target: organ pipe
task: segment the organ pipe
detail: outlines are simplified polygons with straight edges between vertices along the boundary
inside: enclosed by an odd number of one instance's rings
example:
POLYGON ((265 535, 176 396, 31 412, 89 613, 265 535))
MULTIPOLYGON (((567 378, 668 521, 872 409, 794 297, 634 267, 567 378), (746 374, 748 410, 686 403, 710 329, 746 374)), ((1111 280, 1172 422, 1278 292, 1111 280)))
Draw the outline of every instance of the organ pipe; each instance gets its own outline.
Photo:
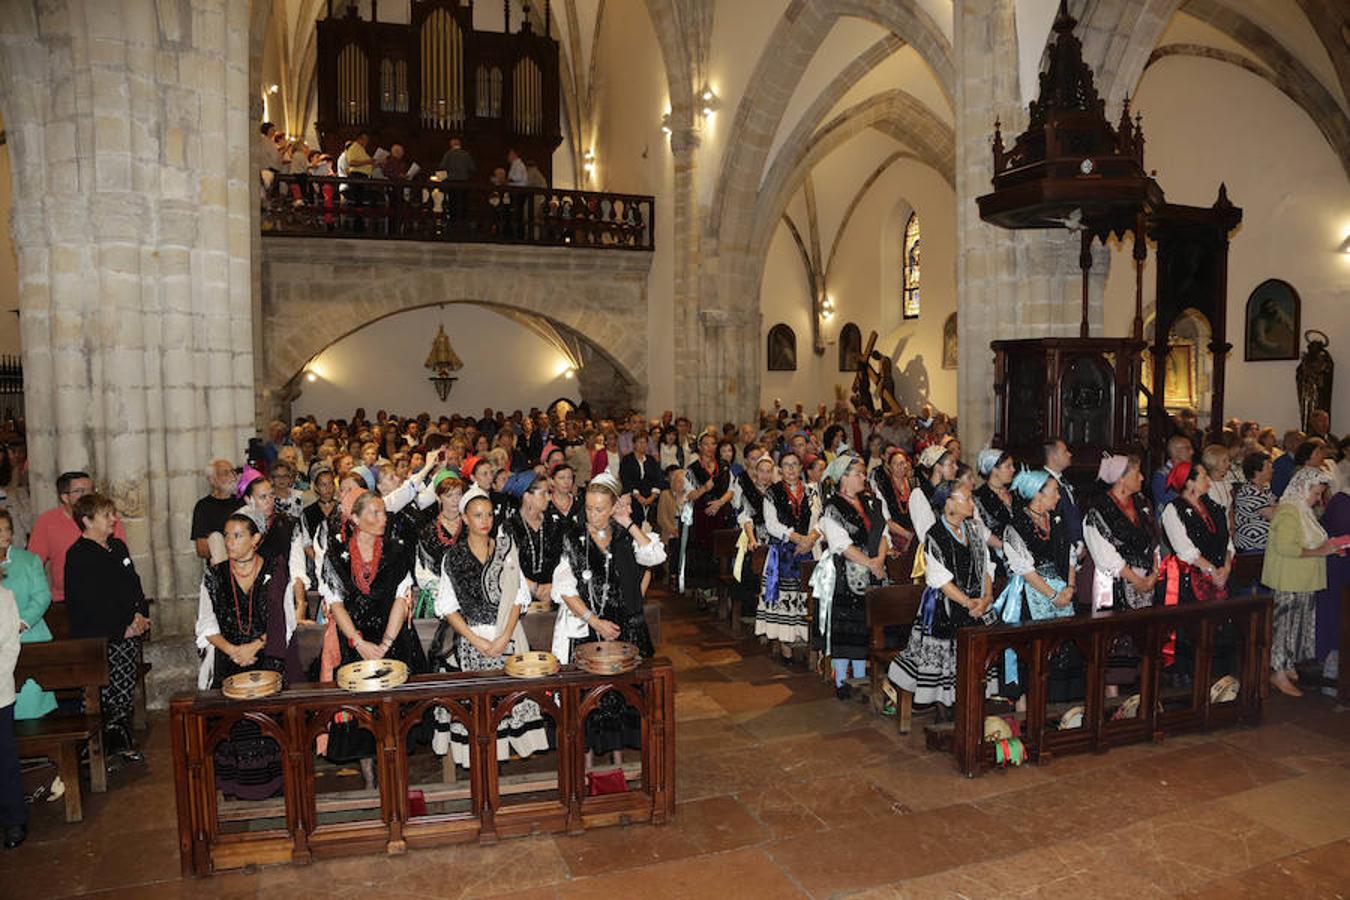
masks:
POLYGON ((421 118, 425 125, 439 128, 462 127, 464 120, 464 88, 462 55, 463 37, 459 24, 443 9, 436 9, 427 18, 422 27, 420 41, 422 57, 421 72, 422 102, 421 118))

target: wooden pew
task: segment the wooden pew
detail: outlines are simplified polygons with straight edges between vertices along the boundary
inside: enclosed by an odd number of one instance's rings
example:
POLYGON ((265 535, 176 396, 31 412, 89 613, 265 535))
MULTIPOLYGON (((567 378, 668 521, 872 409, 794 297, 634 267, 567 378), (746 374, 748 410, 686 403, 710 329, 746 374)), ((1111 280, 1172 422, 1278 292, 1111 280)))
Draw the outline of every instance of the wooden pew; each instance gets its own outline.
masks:
POLYGON ((15 722, 19 756, 42 756, 54 760, 65 787, 65 817, 68 822, 82 821, 79 748, 88 742, 91 791, 106 792, 106 772, 103 748, 99 689, 108 682, 106 643, 103 638, 55 640, 50 642, 23 644, 15 672, 16 686, 31 677, 45 690, 79 689, 83 692, 85 711, 83 715, 61 715, 55 712, 38 719, 15 722))
POLYGON ((1188 730, 1207 730, 1233 724, 1258 725, 1262 714, 1263 686, 1268 683, 1272 602, 1270 595, 1232 597, 1221 601, 1149 608, 1118 613, 1108 611, 1011 625, 965 627, 957 632, 957 685, 954 729, 927 728, 929 749, 954 752, 958 769, 971 778, 994 765, 994 744, 984 740, 985 689, 988 670, 1009 648, 1018 654, 1021 682, 1027 686, 1025 719, 1021 738, 1029 761, 1046 761, 1061 754, 1102 751, 1114 746, 1147 740, 1160 741, 1170 734, 1188 730), (1056 648, 1068 640, 1076 644, 1083 656, 1085 676, 1082 726, 1061 730, 1051 714, 1048 696, 1052 662, 1056 648), (1132 637, 1140 657, 1138 715, 1118 720, 1109 715, 1105 676, 1114 637, 1132 637), (1182 629, 1193 635, 1195 670, 1181 703, 1168 708, 1164 703, 1164 647, 1182 629), (1235 675, 1240 687, 1235 700, 1221 703, 1211 701, 1212 669, 1222 626, 1235 628, 1241 663, 1235 675))
POLYGON ((1230 593, 1234 595, 1241 594, 1255 594, 1262 591, 1261 580, 1264 561, 1264 553, 1242 553, 1235 556, 1229 580, 1230 593))
POLYGON ((712 534, 712 551, 718 563, 718 617, 727 621, 733 635, 739 635, 741 626, 740 613, 733 590, 738 585, 733 570, 736 553, 736 546, 742 532, 740 528, 716 529, 712 534))
MULTIPOLYGON (((147 710, 148 696, 146 686, 146 679, 153 665, 144 660, 144 641, 138 649, 137 683, 133 698, 133 711, 132 724, 136 730, 145 730, 147 723, 147 710)), ((64 603, 53 602, 44 615, 44 619, 55 641, 70 639, 70 626, 68 609, 64 603)))
MULTIPOLYGON (((873 711, 880 714, 884 705, 884 687, 889 666, 898 648, 886 646, 885 630, 889 627, 909 628, 918 616, 924 586, 915 584, 903 584, 874 588, 868 591, 866 598, 866 613, 869 636, 868 667, 873 711)), ((899 699, 897 714, 898 727, 901 734, 908 734, 911 726, 913 695, 906 691, 898 691, 899 699)))

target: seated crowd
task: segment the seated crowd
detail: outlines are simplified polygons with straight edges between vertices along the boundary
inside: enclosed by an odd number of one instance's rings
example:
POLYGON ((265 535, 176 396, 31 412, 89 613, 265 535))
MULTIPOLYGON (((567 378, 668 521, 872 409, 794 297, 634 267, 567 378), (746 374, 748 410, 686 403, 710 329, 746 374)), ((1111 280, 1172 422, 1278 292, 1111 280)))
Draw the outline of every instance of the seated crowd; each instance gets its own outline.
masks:
MULTIPOLYGON (((840 401, 833 410, 773 407, 754 422, 696 430, 686 417, 594 419, 584 407, 556 416, 539 411, 439 417, 355 413, 350 420, 273 422, 242 464, 216 459, 204 471, 210 489, 193 510, 190 538, 203 566, 196 635, 202 658, 198 687, 217 688, 232 674, 259 669, 278 671, 286 682, 333 679, 337 667, 360 660, 399 659, 414 672, 499 670, 509 655, 529 649, 520 621, 527 614, 555 617, 551 650, 564 663, 585 641, 622 640, 653 654, 643 602, 654 570, 663 569, 674 590, 707 604, 722 583, 713 535, 738 528, 745 560, 760 550, 762 575, 740 564, 738 598, 756 633, 792 666, 810 649, 831 660, 837 696, 847 698, 869 655, 865 594, 901 568, 926 585, 920 615, 889 668, 890 683, 943 714, 955 700, 957 628, 1224 598, 1238 553, 1265 553, 1261 581, 1275 596, 1271 683, 1297 697, 1297 664, 1319 659, 1334 668, 1339 589, 1350 581, 1344 549, 1350 532, 1350 441, 1335 441, 1324 412, 1313 416, 1313 435, 1289 431, 1280 443, 1255 423, 1230 421, 1220 443, 1204 445, 1192 417, 1178 416, 1163 467, 1146 472, 1141 454, 1104 457, 1086 483, 1065 478, 1073 460, 1063 440, 1049 439, 1040 459, 1016 459, 997 449, 964 453, 952 420, 925 404, 917 414, 876 417, 840 401), (301 625, 324 630, 318 659, 301 660, 296 635, 301 625), (417 620, 437 620, 429 646, 418 636, 417 620)), ((42 618, 51 601, 66 603, 72 637, 105 637, 110 671, 101 706, 113 747, 134 756, 130 718, 142 641, 152 622, 114 507, 85 472, 68 472, 56 482, 60 505, 38 517, 22 550, 10 514, 0 514, 0 818, 8 847, 22 841, 26 816, 12 738, 12 719, 45 715, 57 702, 30 680, 15 696, 12 674, 19 642, 51 640, 42 618)), ((270 797, 281 784, 275 745, 245 720, 215 752, 217 778, 225 793, 244 799, 270 797)), ((615 757, 634 744, 631 710, 612 692, 585 720, 587 756, 615 757)), ((521 702, 499 726, 497 757, 527 756, 550 745, 538 706, 521 702)), ((333 763, 359 763, 369 782, 373 747, 352 722, 333 721, 324 752, 333 763)), ((434 728, 433 750, 467 765, 467 733, 448 719, 434 728)), ((1017 698, 1015 667, 997 674, 1000 695, 1017 698)))

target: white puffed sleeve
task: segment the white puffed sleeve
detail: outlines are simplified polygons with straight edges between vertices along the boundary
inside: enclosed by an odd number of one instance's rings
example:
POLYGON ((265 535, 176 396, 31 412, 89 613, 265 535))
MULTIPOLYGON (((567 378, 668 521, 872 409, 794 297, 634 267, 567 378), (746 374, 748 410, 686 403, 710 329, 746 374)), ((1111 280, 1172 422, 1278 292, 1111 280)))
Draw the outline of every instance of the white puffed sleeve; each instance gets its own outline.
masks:
POLYGON ((568 596, 580 596, 576 578, 568 559, 565 555, 555 567, 552 578, 550 595, 554 602, 561 606, 565 605, 564 598, 568 596))
POLYGON ((825 514, 820 517, 819 527, 826 540, 828 552, 837 554, 841 554, 854 545, 852 540, 844 526, 832 515, 825 514))
POLYGON ((926 495, 921 489, 916 489, 911 492, 909 507, 910 514, 917 540, 924 541, 929 529, 936 523, 936 516, 926 495))
POLYGON ((443 618, 460 611, 460 605, 454 587, 453 579, 446 571, 443 562, 434 604, 434 610, 438 618, 443 618))
POLYGON ((1200 552, 1191 540, 1178 514, 1175 504, 1169 503, 1164 509, 1161 517, 1161 521, 1170 546, 1174 554, 1189 565, 1194 565, 1198 563, 1201 557, 1200 552))
POLYGON ((296 580, 300 581, 307 592, 312 586, 308 573, 307 558, 304 551, 305 545, 302 528, 293 529, 288 559, 289 579, 292 586, 296 580))
POLYGON ((396 514, 416 499, 418 492, 418 486, 412 479, 408 479, 383 498, 388 515, 396 514))
POLYGON ((1010 570, 1017 575, 1025 575, 1035 569, 1035 560, 1026 545, 1022 537, 1015 527, 1009 526, 1004 533, 1004 552, 1010 570))
POLYGON ((787 541, 792 532, 778 520, 776 505, 767 496, 764 505, 765 528, 770 537, 782 541, 787 541))
POLYGON ((1084 539, 1089 553, 1097 571, 1111 579, 1118 578, 1126 563, 1115 547, 1099 531, 1093 517, 1089 516, 1084 525, 1084 539))
POLYGON ((196 623, 196 647, 201 650, 208 650, 211 646, 208 640, 210 636, 220 634, 220 628, 206 584, 204 577, 199 590, 199 605, 196 623))
POLYGON ((954 581, 954 575, 945 565, 940 553, 932 542, 925 542, 924 553, 925 575, 925 581, 928 586, 937 589, 948 583, 954 581))
POLYGON ((645 545, 639 545, 634 541, 634 548, 636 561, 640 566, 649 567, 658 566, 667 559, 664 544, 659 538, 650 538, 645 545))

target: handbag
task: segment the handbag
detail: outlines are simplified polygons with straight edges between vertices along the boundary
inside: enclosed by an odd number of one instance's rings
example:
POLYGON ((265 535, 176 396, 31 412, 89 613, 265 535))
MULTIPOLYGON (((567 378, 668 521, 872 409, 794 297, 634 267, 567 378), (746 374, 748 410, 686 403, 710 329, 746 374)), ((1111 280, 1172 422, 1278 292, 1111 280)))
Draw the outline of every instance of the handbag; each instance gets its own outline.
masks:
POLYGON ((588 796, 625 793, 629 790, 624 772, 621 768, 600 772, 591 772, 586 774, 588 796))

